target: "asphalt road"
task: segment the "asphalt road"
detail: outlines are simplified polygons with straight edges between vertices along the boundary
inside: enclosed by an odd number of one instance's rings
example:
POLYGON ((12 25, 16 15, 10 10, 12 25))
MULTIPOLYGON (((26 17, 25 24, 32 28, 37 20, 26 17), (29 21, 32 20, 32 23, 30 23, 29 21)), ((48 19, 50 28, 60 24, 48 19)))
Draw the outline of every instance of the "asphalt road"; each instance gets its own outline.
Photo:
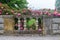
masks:
POLYGON ((0 36, 0 40, 60 40, 60 36, 0 36))

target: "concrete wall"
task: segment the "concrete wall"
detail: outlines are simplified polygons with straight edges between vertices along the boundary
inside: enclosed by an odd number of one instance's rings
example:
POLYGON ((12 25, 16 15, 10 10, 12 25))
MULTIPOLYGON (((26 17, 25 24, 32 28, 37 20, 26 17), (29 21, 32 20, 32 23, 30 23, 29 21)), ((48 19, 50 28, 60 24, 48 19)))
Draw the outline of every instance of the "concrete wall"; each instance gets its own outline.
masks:
POLYGON ((53 17, 44 17, 43 19, 43 23, 46 35, 47 34, 49 34, 60 33, 60 18, 56 17, 57 18, 53 17))
POLYGON ((4 33, 4 18, 12 18, 14 16, 10 15, 0 15, 0 33, 4 33))

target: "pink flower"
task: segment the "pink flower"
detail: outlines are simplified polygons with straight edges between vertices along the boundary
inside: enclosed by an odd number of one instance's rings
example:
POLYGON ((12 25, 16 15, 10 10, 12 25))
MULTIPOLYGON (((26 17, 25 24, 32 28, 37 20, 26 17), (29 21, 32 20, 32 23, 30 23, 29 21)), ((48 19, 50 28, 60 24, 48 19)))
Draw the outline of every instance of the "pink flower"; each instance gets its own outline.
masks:
POLYGON ((43 14, 41 10, 40 15, 42 15, 43 14))
POLYGON ((0 8, 0 16, 2 14, 2 10, 0 8))
POLYGON ((23 30, 25 28, 21 27, 20 26, 20 30, 23 30))
POLYGON ((59 14, 56 15, 60 16, 60 12, 59 14))
POLYGON ((42 31, 42 29, 38 29, 38 31, 42 31))
POLYGON ((19 14, 18 12, 18 16, 21 16, 20 12, 19 14))
POLYGON ((54 11, 54 15, 55 15, 59 12, 56 11, 54 11))
POLYGON ((0 11, 0 16, 2 14, 0 11))
POLYGON ((43 14, 48 14, 50 12, 47 11, 43 14))
POLYGON ((48 16, 51 16, 51 13, 48 13, 48 16))

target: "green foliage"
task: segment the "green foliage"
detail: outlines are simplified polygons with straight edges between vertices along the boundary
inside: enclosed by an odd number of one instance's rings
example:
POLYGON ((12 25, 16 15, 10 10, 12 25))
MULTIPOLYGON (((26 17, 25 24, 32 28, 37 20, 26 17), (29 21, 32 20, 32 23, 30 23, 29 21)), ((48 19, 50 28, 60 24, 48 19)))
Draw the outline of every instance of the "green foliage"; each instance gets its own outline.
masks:
POLYGON ((13 15, 13 13, 10 13, 12 12, 5 10, 7 11, 4 11, 3 10, 2 15, 6 15, 7 12, 8 14, 9 15, 13 15))
POLYGON ((0 0, 1 3, 6 4, 11 8, 14 9, 20 9, 27 8, 27 4, 28 4, 26 0, 0 0))

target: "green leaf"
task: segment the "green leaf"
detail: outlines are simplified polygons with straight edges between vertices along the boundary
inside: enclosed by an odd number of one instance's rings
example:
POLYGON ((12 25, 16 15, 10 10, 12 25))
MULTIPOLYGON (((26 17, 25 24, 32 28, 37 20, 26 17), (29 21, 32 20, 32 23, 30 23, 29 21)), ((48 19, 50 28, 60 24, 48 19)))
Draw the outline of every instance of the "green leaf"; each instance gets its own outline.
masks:
POLYGON ((27 8, 27 4, 28 4, 26 0, 0 0, 0 1, 2 4, 6 4, 12 9, 20 9, 27 8), (18 7, 15 6, 16 3, 18 7))

